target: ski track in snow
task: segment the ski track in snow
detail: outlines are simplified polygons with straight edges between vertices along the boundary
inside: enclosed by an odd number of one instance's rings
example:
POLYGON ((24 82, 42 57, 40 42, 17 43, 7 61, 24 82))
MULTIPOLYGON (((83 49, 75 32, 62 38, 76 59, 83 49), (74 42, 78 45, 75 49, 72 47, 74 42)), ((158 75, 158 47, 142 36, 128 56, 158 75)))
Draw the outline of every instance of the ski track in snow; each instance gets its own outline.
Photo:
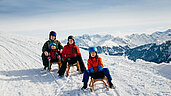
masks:
MULTIPOLYGON (((0 90, 1 96, 171 96, 171 73, 171 64, 163 63, 161 65, 140 60, 136 62, 131 61, 124 57, 120 56, 108 56, 101 54, 100 55, 102 58, 105 67, 109 68, 111 74, 113 79, 112 81, 116 87, 116 90, 112 89, 107 90, 102 84, 95 86, 95 92, 91 92, 89 86, 87 90, 80 90, 83 85, 82 81, 83 74, 78 74, 75 67, 70 68, 70 76, 60 78, 57 74, 58 66, 54 64, 52 67, 52 72, 40 73, 40 71, 43 67, 41 57, 41 49, 45 41, 40 39, 34 38, 26 37, 15 35, 8 35, 0 33, 0 60, 1 64, 0 69, 0 90)), ((82 55, 85 65, 87 65, 88 52, 84 50, 81 50, 82 55)))

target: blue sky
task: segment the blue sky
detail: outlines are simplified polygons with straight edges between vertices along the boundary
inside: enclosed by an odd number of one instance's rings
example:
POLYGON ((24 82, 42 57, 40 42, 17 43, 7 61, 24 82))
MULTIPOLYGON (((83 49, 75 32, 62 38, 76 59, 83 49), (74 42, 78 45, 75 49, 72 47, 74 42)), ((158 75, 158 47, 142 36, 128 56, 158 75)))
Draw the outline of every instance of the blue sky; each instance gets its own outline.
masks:
POLYGON ((111 34, 115 36, 119 36, 128 35, 134 33, 139 33, 137 34, 146 33, 148 34, 157 31, 162 31, 166 30, 171 27, 171 1, 169 0, 0 0, 0 32, 7 32, 34 36, 38 36, 42 38, 48 37, 48 33, 50 30, 54 30, 58 32, 58 38, 61 39, 67 38, 66 37, 71 34, 73 35, 92 34, 111 34))

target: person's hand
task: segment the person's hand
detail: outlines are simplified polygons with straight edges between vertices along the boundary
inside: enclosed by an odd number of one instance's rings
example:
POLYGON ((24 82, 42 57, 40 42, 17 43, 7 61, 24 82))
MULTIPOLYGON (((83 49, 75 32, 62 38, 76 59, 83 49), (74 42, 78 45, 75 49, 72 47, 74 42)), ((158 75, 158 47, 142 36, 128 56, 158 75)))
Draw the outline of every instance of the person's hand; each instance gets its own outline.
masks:
POLYGON ((61 59, 60 55, 58 55, 57 58, 60 59, 61 59))
POLYGON ((98 66, 98 70, 99 72, 103 70, 103 67, 102 66, 98 66))
POLYGON ((89 69, 90 73, 94 73, 94 71, 93 67, 90 67, 89 69))
POLYGON ((48 57, 48 60, 51 60, 51 57, 48 57))
POLYGON ((45 56, 48 56, 48 52, 46 51, 44 52, 45 56))
POLYGON ((62 53, 63 49, 62 50, 61 48, 60 53, 62 53))

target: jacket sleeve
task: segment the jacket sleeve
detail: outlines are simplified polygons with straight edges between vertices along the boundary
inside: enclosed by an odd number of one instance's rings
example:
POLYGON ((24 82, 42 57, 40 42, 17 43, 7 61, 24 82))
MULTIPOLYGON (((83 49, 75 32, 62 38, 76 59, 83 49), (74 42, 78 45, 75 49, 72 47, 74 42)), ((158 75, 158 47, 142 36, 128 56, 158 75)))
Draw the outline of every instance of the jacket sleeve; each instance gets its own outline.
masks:
POLYGON ((45 51, 48 51, 48 41, 46 41, 43 46, 42 49, 43 54, 45 51))
POLYGON ((62 57, 65 62, 66 56, 66 47, 64 47, 62 53, 62 57))
POLYGON ((98 62, 99 63, 98 66, 100 66, 105 67, 103 65, 102 58, 99 57, 98 62))
POLYGON ((88 69, 91 67, 93 67, 91 63, 91 60, 89 58, 87 64, 88 69))
POLYGON ((81 53, 78 46, 76 46, 77 55, 81 55, 81 53))
POLYGON ((59 50, 63 49, 63 47, 60 41, 58 41, 58 46, 59 50))

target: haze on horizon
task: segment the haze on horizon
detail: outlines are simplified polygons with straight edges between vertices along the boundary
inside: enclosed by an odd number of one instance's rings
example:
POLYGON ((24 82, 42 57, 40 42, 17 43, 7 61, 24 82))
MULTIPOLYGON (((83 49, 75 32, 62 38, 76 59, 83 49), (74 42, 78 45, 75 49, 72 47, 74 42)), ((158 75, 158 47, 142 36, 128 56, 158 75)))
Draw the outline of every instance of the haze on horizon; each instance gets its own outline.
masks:
POLYGON ((91 34, 89 35, 96 34, 110 34, 115 36, 119 36, 128 35, 134 33, 139 33, 137 34, 144 33, 149 34, 156 31, 164 31, 171 28, 171 1, 169 0, 107 0, 109 1, 103 0, 86 0, 84 1, 78 0, 23 0, 0 0, 0 32, 4 32, 4 33, 8 32, 13 33, 31 35, 44 35, 41 37, 47 37, 49 31, 54 30, 57 32, 60 39, 65 38, 70 34, 74 35, 91 34))

